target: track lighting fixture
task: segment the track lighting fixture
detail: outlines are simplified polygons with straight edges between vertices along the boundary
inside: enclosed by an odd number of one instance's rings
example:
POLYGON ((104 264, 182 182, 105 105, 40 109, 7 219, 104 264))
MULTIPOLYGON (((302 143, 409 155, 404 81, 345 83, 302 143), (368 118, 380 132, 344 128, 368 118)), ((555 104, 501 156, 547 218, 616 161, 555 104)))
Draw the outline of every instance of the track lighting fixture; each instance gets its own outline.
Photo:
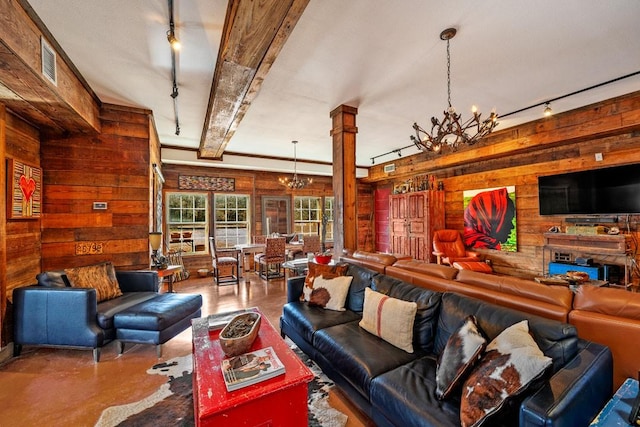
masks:
POLYGON ((176 37, 175 34, 174 29, 170 29, 167 33, 167 38, 172 49, 174 50, 178 50, 182 47, 179 41, 176 37))
POLYGON ((175 131, 175 135, 180 135, 180 123, 178 113, 178 95, 179 95, 177 79, 176 53, 180 48, 180 44, 175 35, 174 13, 173 0, 168 0, 169 18, 169 29, 167 32, 167 38, 171 46, 171 66, 172 88, 172 92, 170 95, 173 101, 175 124, 176 129, 175 131))
POLYGON ((544 112, 544 116, 547 117, 552 115, 553 113, 553 111, 550 106, 550 102, 546 102, 545 105, 544 112))

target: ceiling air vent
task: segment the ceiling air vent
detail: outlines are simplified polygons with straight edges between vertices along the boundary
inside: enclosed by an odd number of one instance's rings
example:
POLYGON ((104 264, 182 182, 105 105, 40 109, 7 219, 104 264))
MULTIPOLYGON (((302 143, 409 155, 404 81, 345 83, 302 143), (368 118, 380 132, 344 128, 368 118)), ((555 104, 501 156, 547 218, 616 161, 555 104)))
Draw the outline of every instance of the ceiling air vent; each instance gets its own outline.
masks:
POLYGON ((384 172, 386 173, 390 173, 395 171, 395 164, 388 164, 384 166, 384 172))
POLYGON ((43 37, 41 37, 41 48, 42 70, 42 74, 51 82, 57 86, 56 54, 52 47, 49 45, 43 37))

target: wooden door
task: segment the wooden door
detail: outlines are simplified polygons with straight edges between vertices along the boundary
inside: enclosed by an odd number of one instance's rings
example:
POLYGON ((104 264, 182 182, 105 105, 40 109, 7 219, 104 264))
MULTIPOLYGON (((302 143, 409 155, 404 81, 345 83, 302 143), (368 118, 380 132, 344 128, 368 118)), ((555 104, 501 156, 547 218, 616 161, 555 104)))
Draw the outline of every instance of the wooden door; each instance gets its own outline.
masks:
POLYGON ((404 254, 409 254, 407 212, 407 198, 405 194, 401 194, 397 195, 391 195, 389 205, 389 222, 390 244, 389 248, 391 253, 404 254))
POLYGON ((433 262, 432 249, 433 234, 435 230, 444 228, 445 217, 444 212, 444 192, 430 190, 390 196, 389 228, 390 232, 390 249, 392 253, 408 255, 415 259, 433 262))
POLYGON ((424 260, 429 259, 429 248, 425 247, 429 242, 428 212, 427 208, 428 198, 424 192, 417 192, 407 194, 407 202, 408 214, 406 219, 408 236, 407 235, 408 253, 415 259, 424 260))

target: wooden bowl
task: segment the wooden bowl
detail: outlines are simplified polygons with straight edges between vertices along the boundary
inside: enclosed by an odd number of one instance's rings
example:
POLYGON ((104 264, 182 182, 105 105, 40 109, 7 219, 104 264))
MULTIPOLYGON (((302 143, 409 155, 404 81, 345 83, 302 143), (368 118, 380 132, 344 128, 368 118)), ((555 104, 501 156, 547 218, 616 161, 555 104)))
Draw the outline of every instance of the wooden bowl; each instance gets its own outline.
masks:
POLYGON ((252 312, 237 315, 229 321, 220 333, 219 338, 220 345, 223 351, 227 356, 232 357, 248 352, 253 343, 257 337, 260 328, 261 320, 261 314, 252 312))
POLYGON ((586 282, 590 280, 588 273, 579 271, 568 271, 567 270, 566 275, 569 279, 574 281, 578 283, 578 284, 586 282))
POLYGON ((330 255, 322 255, 318 254, 316 255, 315 256, 315 262, 319 264, 325 264, 325 265, 330 263, 332 259, 332 256, 330 255))

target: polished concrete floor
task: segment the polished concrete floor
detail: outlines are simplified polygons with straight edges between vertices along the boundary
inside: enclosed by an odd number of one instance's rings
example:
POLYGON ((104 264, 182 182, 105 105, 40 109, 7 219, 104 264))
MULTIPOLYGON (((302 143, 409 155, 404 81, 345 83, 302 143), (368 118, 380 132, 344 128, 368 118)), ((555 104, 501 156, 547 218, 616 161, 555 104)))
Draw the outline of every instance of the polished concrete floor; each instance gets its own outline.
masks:
MULTIPOLYGON (((146 374, 147 369, 158 363, 179 356, 191 353, 191 330, 187 329, 164 345, 161 358, 157 359, 155 346, 146 345, 127 345, 122 355, 118 355, 115 342, 110 343, 102 349, 100 362, 94 364, 91 351, 83 350, 40 348, 25 346, 20 357, 12 359, 0 366, 0 427, 41 426, 94 426, 104 408, 141 400, 152 393, 166 381, 164 377, 146 374)), ((191 278, 174 284, 174 291, 182 293, 199 293, 203 295, 202 316, 257 305, 275 328, 279 330, 279 318, 283 305, 286 301, 286 285, 283 279, 266 282, 253 273, 245 273, 239 285, 216 286, 211 278, 191 278)), ((329 400, 333 406, 349 415, 349 426, 361 426, 364 422, 338 393, 334 393, 329 400)))

